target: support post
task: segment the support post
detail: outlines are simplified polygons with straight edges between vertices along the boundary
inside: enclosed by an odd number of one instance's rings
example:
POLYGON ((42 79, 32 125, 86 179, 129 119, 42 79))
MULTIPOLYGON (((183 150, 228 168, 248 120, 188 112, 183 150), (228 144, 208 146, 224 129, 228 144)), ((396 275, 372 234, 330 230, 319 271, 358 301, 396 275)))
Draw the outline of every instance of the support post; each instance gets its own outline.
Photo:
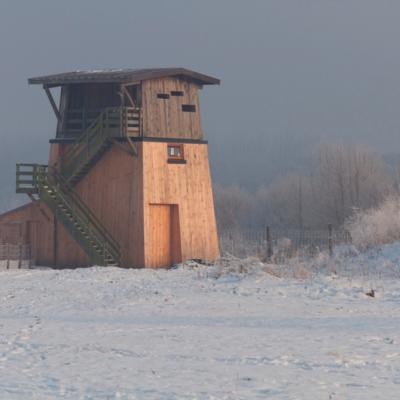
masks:
POLYGON ((328 248, 330 257, 334 256, 333 255, 333 229, 332 224, 328 224, 328 248))
POLYGON ((267 260, 270 261, 273 255, 273 249, 272 244, 271 231, 269 226, 266 226, 266 233, 267 251, 267 260))
POLYGON ((29 244, 29 247, 27 249, 28 265, 28 269, 31 269, 32 263, 32 256, 31 247, 29 244))
POLYGON ((138 152, 135 144, 134 144, 129 136, 128 128, 127 126, 127 122, 128 114, 125 109, 124 94, 127 94, 129 100, 134 104, 133 101, 124 85, 121 85, 120 89, 121 105, 121 114, 120 118, 121 120, 121 124, 123 124, 123 128, 122 131, 123 135, 127 140, 132 150, 132 152, 134 156, 138 156, 138 152), (122 110, 125 110, 125 113, 122 113, 122 110))
POLYGON ((21 269, 22 263, 22 243, 20 242, 18 246, 18 269, 21 269))
POLYGON ((59 123, 61 120, 61 115, 59 110, 56 104, 48 86, 44 85, 43 88, 44 89, 52 107, 55 114, 59 123))
POLYGON ((53 262, 54 268, 57 268, 58 260, 58 223, 57 218, 58 217, 54 216, 53 221, 53 262))
POLYGON ((121 85, 122 92, 126 95, 131 105, 131 107, 136 108, 136 105, 128 90, 127 91, 127 86, 132 86, 130 85, 121 85))
POLYGON ((6 265, 6 269, 9 269, 10 267, 10 250, 8 242, 6 245, 6 258, 7 260, 6 265))

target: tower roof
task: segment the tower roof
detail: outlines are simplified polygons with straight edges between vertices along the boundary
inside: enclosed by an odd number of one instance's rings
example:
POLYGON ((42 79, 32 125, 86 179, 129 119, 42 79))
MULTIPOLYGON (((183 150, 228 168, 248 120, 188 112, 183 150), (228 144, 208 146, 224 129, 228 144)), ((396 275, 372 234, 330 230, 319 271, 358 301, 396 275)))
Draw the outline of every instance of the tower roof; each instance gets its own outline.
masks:
POLYGON ((193 80, 202 85, 207 85, 220 84, 220 80, 216 78, 183 68, 148 68, 144 69, 115 69, 93 70, 79 70, 70 72, 48 75, 39 77, 35 77, 28 79, 28 84, 40 84, 52 86, 57 86, 69 84, 84 83, 119 83, 141 81, 167 77, 185 77, 193 80))

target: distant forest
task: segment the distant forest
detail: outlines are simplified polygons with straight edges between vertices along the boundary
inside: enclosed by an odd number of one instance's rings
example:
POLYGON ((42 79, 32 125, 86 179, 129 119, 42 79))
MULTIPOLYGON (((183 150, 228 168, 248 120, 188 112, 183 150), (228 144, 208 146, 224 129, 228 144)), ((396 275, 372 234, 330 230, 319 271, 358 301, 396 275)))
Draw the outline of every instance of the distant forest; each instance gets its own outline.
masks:
POLYGON ((382 157, 367 146, 330 143, 317 145, 307 163, 303 163, 299 168, 277 176, 274 180, 264 183, 252 188, 237 184, 225 185, 217 183, 214 187, 215 206, 218 224, 220 231, 255 228, 262 228, 268 225, 273 227, 303 229, 325 229, 329 223, 336 227, 341 227, 345 221, 357 211, 377 206, 385 199, 400 192, 400 159, 395 156, 382 157))

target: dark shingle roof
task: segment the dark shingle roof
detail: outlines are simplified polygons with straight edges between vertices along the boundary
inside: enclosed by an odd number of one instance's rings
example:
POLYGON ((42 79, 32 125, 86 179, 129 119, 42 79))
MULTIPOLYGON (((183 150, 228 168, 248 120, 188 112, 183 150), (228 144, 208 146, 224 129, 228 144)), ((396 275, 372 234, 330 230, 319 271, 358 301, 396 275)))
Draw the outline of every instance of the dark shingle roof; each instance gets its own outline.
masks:
POLYGON ((35 84, 52 85, 56 86, 61 85, 79 83, 119 83, 140 81, 166 77, 186 77, 192 79, 201 85, 212 84, 219 84, 221 80, 184 68, 153 68, 151 69, 116 69, 98 70, 76 71, 56 74, 32 78, 28 79, 29 84, 35 84))

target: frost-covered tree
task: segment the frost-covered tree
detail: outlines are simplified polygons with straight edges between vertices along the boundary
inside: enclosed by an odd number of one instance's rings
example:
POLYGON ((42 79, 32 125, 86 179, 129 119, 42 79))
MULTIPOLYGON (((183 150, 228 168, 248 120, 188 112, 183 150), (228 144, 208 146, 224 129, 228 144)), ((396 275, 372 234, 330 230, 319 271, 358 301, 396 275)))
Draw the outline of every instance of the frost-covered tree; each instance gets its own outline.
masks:
POLYGON ((312 174, 312 190, 314 199, 313 203, 316 208, 316 216, 321 222, 332 223, 342 225, 347 217, 353 214, 354 210, 369 208, 377 205, 386 197, 394 191, 394 182, 381 158, 369 148, 362 146, 350 146, 342 144, 323 144, 317 149, 312 174))

